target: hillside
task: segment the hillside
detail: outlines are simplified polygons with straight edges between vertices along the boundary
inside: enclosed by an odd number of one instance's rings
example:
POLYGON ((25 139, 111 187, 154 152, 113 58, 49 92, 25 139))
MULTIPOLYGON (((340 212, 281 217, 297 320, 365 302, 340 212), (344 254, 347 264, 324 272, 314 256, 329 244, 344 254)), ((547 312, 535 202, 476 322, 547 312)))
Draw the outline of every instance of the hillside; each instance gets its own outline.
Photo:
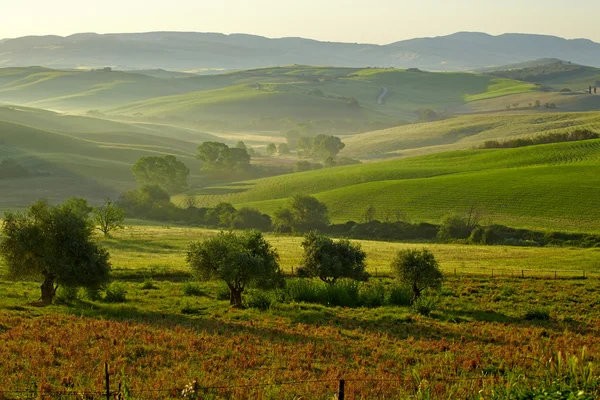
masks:
POLYGON ((192 172, 192 180, 201 167, 200 162, 194 158, 197 145, 200 141, 216 139, 209 135, 158 126, 127 124, 91 118, 62 115, 46 111, 16 107, 0 107, 0 160, 9 158, 18 162, 30 171, 30 176, 16 179, 2 179, 1 186, 0 210, 24 207, 32 201, 42 198, 57 202, 72 196, 83 196, 96 204, 107 196, 115 197, 122 191, 135 185, 130 168, 141 156, 173 154, 186 163, 192 172))
MULTIPOLYGON (((478 115, 462 116, 441 121, 427 123, 407 125, 384 130, 366 133, 344 139, 346 146, 342 152, 345 156, 363 159, 377 159, 402 157, 446 151, 472 148, 481 144, 487 140, 501 140, 511 138, 531 136, 568 131, 577 128, 587 128, 600 131, 600 113, 556 113, 530 114, 500 113, 492 115, 478 115)), ((506 100, 503 98, 496 100, 503 109, 506 100)), ((535 94, 535 98, 540 98, 540 94, 535 94)), ((472 102, 470 107, 475 107, 472 102)))
MULTIPOLYGON (((327 204, 333 221, 361 220, 364 211, 371 205, 375 207, 378 218, 400 214, 413 221, 437 222, 450 212, 464 212, 474 205, 484 214, 487 222, 500 223, 526 228, 599 232, 599 212, 594 200, 600 195, 600 140, 564 143, 498 150, 466 150, 391 161, 328 169, 201 189, 197 194, 199 202, 205 206, 227 200, 238 206, 252 206, 271 213, 285 204, 287 198, 297 193, 312 194, 327 204)), ((175 202, 182 200, 176 197, 175 202)))
POLYGON ((461 32, 446 36, 406 40, 385 45, 325 42, 300 38, 285 38, 271 39, 253 35, 186 32, 150 32, 126 34, 105 34, 83 33, 65 37, 55 36, 29 36, 0 41, 0 66, 25 66, 38 65, 55 68, 100 67, 114 67, 120 69, 161 69, 183 71, 211 68, 240 69, 297 64, 349 66, 353 67, 380 66, 404 68, 413 67, 438 71, 461 71, 516 63, 539 58, 556 58, 586 65, 600 66, 600 44, 584 39, 568 40, 551 36, 510 33, 497 36, 472 32, 461 32))
POLYGON ((206 88, 212 83, 216 89, 171 96, 160 97, 107 109, 106 113, 115 115, 174 116, 187 119, 232 117, 244 119, 261 118, 332 119, 362 119, 392 122, 401 119, 413 120, 415 111, 422 108, 441 109, 463 105, 467 102, 517 93, 525 93, 539 90, 536 85, 517 81, 467 73, 434 73, 415 70, 330 68, 324 67, 292 66, 288 67, 258 69, 213 76, 190 78, 190 82, 202 82, 206 88), (362 108, 358 109, 347 106, 351 98, 356 98, 362 108), (380 99, 384 87, 386 92, 380 99))

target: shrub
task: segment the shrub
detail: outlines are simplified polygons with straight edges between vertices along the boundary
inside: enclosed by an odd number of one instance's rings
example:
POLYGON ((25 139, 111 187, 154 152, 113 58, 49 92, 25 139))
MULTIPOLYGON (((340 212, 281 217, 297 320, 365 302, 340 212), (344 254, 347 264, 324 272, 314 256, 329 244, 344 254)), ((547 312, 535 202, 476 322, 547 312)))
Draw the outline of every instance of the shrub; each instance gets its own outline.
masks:
POLYGON ((190 304, 187 302, 186 302, 181 309, 181 313, 183 314, 190 315, 196 315, 201 313, 202 311, 202 309, 198 307, 195 307, 190 304))
POLYGON ((124 284, 117 282, 113 282, 107 287, 105 295, 104 301, 110 303, 122 303, 126 301, 126 296, 127 292, 124 284))
POLYGON ((152 278, 146 278, 142 284, 141 287, 142 290, 153 290, 158 289, 158 287, 152 278))
POLYGON ((246 305, 250 308, 255 308, 261 310, 267 310, 271 308, 271 307, 276 301, 271 293, 267 291, 260 290, 256 290, 248 293, 246 297, 246 305))
POLYGON ((292 279, 287 281, 285 290, 287 299, 298 302, 317 303, 325 303, 319 298, 320 294, 315 281, 308 279, 292 279))
POLYGON ((387 295, 386 299, 386 303, 390 305, 401 306, 411 306, 413 294, 411 289, 406 286, 402 286, 398 285, 391 288, 391 289, 387 295))
POLYGON ((439 298, 435 296, 429 295, 421 296, 417 299, 416 299, 412 305, 414 311, 421 315, 428 316, 436 309, 439 302, 439 298))
POLYGON ((60 304, 67 305, 71 303, 79 298, 79 288, 75 287, 60 287, 57 291, 56 295, 54 299, 54 303, 60 305, 60 304))
MULTIPOLYGON (((196 284, 188 281, 184 283, 182 287, 182 291, 185 296, 201 296, 204 294, 200 287, 196 284)), ((227 300, 229 297, 228 291, 227 290, 227 300)))
POLYGON ((551 319, 550 315, 550 311, 546 309, 539 308, 537 309, 531 309, 527 311, 526 312, 524 316, 525 321, 526 320, 533 320, 546 321, 551 319))
POLYGON ((380 283, 373 285, 363 285, 359 293, 359 304, 364 307, 371 308, 375 308, 380 307, 384 305, 386 301, 386 293, 384 285, 380 283))
POLYGON ((222 301, 226 300, 230 300, 230 292, 229 288, 225 285, 220 284, 222 285, 218 285, 216 292, 216 299, 222 301))
POLYGON ((359 304, 359 283, 353 280, 345 279, 336 282, 335 284, 324 284, 326 302, 324 305, 332 306, 351 307, 357 307, 359 304))

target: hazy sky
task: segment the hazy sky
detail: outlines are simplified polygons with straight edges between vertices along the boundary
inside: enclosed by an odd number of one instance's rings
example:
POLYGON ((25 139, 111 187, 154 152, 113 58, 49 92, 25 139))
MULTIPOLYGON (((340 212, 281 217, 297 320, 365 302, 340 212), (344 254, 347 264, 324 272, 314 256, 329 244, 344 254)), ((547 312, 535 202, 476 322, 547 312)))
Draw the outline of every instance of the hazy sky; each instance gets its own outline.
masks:
POLYGON ((0 38, 47 34, 67 35, 80 32, 138 32, 166 30, 235 33, 249 33, 272 37, 297 36, 333 41, 385 43, 416 37, 445 35, 459 31, 480 31, 496 34, 508 32, 539 33, 572 38, 584 37, 600 42, 600 0, 359 0, 160 0, 22 0, 16 1, 0 0, 11 4, 0 7, 0 38))

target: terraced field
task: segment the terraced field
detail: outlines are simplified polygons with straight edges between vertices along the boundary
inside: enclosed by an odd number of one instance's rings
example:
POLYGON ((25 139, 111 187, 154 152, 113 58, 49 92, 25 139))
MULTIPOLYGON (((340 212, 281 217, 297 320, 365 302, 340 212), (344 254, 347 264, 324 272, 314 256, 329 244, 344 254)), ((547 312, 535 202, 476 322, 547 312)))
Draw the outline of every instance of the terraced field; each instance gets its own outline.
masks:
POLYGON ((554 113, 504 114, 463 116, 442 121, 429 123, 407 125, 389 129, 357 135, 350 138, 344 139, 346 146, 342 154, 351 157, 363 159, 371 159, 394 158, 461 149, 468 149, 482 144, 488 140, 501 140, 563 132, 578 128, 585 128, 600 132, 600 113, 554 113))
MULTIPOLYGON (((386 162, 336 168, 205 188, 196 193, 202 205, 211 205, 221 201, 229 201, 238 206, 250 206, 269 213, 284 205, 288 197, 298 193, 312 194, 328 205, 332 219, 337 222, 360 220, 367 207, 373 204, 380 219, 401 211, 409 220, 436 222, 451 212, 465 212, 474 204, 488 222, 527 228, 595 232, 600 231, 600 212, 596 206, 596 200, 600 194, 600 140, 534 146, 514 149, 458 151, 386 162)), ((175 197, 174 202, 183 200, 175 197)))

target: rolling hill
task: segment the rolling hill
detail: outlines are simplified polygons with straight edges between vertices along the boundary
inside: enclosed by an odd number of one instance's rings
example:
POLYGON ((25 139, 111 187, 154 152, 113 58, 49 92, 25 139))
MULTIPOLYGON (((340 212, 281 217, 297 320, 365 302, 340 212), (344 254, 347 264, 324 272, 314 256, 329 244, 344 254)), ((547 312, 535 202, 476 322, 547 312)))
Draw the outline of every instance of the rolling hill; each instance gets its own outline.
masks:
MULTIPOLYGON (((195 192, 201 205, 212 205, 226 200, 237 206, 249 206, 270 213, 283 206, 289 197, 297 193, 312 194, 328 205, 332 219, 337 222, 360 220, 366 208, 373 204, 379 218, 400 213, 413 221, 439 222, 445 215, 454 212, 464 212, 474 205, 485 215, 486 222, 501 223, 524 228, 600 232, 599 213, 594 200, 600 195, 600 140, 553 144, 501 150, 467 150, 382 162, 321 170, 205 188, 195 192)), ((175 196, 174 202, 183 200, 175 196)))
POLYGON ((190 78, 191 81, 211 82, 222 87, 211 90, 154 98, 107 109, 106 113, 115 115, 174 116, 187 119, 208 118, 224 118, 228 116, 245 119, 260 118, 333 119, 359 119, 378 120, 391 122, 400 119, 414 119, 416 110, 423 108, 441 109, 460 106, 472 101, 519 93, 535 92, 539 88, 534 84, 467 73, 434 73, 417 70, 378 69, 352 69, 302 66, 285 67, 250 70, 209 77, 190 78), (348 107, 351 98, 357 99, 362 108, 348 107), (378 99, 384 87, 386 91, 379 104, 378 99))
MULTIPOLYGON (((507 113, 462 116, 441 121, 427 123, 406 125, 379 131, 365 133, 344 139, 346 145, 341 155, 362 159, 378 159, 403 157, 454 150, 467 149, 477 146, 488 140, 500 140, 568 131, 577 128, 585 128, 600 131, 600 113, 595 112, 583 113, 537 113, 533 114, 507 113)), ((505 99, 497 100, 504 103, 505 99)))
POLYGON ((107 196, 115 197, 122 191, 135 186, 130 167, 142 156, 173 154, 186 163, 192 172, 192 181, 202 165, 194 158, 197 145, 200 141, 217 139, 209 135, 186 131, 177 128, 146 124, 128 124, 93 118, 63 115, 47 111, 18 107, 0 107, 0 159, 13 159, 30 171, 30 176, 16 179, 2 179, 0 185, 2 193, 0 200, 0 209, 21 208, 40 198, 47 198, 55 203, 71 196, 85 196, 95 205, 107 196))
POLYGON ((0 66, 25 66, 38 65, 55 68, 100 67, 115 67, 119 69, 167 69, 183 71, 207 68, 242 69, 295 64, 328 65, 357 67, 380 66, 405 68, 413 67, 437 71, 461 71, 517 63, 537 58, 555 58, 593 66, 600 66, 600 44, 584 39, 568 40, 551 36, 523 34, 505 34, 497 36, 473 32, 461 32, 446 36, 406 40, 384 45, 323 42, 300 38, 287 38, 271 39, 254 35, 184 32, 150 32, 109 34, 81 33, 65 37, 55 36, 28 36, 0 41, 0 66))

